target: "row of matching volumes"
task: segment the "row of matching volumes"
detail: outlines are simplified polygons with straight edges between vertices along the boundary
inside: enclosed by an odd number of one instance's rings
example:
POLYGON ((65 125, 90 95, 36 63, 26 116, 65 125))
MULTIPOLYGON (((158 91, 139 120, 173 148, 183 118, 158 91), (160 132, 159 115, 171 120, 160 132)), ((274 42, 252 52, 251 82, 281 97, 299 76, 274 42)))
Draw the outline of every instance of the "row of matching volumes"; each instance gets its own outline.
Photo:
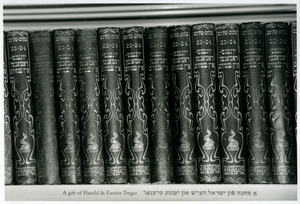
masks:
POLYGON ((296 106, 296 90, 293 104, 291 78, 296 88, 296 23, 273 22, 264 25, 260 23, 228 24, 200 24, 189 26, 184 25, 167 27, 100 28, 96 30, 64 30, 27 32, 23 31, 10 31, 6 33, 4 54, 5 110, 5 184, 54 184, 151 183, 296 183, 296 156, 295 117, 292 105, 296 106), (293 76, 291 66, 293 62, 293 76))

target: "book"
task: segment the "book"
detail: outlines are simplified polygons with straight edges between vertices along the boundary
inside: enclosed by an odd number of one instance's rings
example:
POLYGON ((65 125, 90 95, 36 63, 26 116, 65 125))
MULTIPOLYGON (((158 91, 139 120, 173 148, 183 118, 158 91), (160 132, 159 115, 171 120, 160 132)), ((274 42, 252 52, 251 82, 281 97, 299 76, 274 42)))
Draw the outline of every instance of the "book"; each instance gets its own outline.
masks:
POLYGON ((293 22, 292 22, 290 26, 291 26, 291 54, 292 72, 293 91, 293 103, 294 119, 295 135, 297 135, 297 22, 295 21, 293 22))
POLYGON ((217 48, 217 70, 218 82, 219 112, 221 146, 223 182, 227 184, 231 184, 246 183, 245 150, 245 139, 243 127, 243 111, 241 94, 242 94, 240 58, 239 29, 238 24, 215 24, 217 48))
POLYGON ((12 147, 13 143, 12 138, 10 110, 10 104, 9 85, 8 70, 7 63, 7 53, 6 44, 5 33, 3 33, 3 51, 4 57, 3 55, 3 60, 4 88, 4 151, 5 165, 4 163, 5 169, 5 185, 9 185, 13 184, 13 154, 12 147))
POLYGON ((35 124, 36 146, 37 170, 37 184, 60 184, 59 169, 59 162, 57 134, 56 109, 55 99, 54 78, 53 47, 52 49, 52 36, 50 31, 36 31, 29 33, 31 61, 32 85, 34 104, 34 118, 35 124))
POLYGON ((150 183, 150 162, 149 139, 147 108, 147 94, 145 82, 145 69, 144 46, 144 32, 142 27, 127 27, 122 29, 123 60, 124 65, 125 95, 126 118, 127 138, 128 152, 127 156, 128 166, 128 175, 130 183, 150 183))
POLYGON ((291 97, 292 95, 292 86, 290 82, 291 71, 290 62, 290 32, 288 23, 282 22, 273 22, 265 24, 266 64, 267 62, 267 79, 269 107, 270 133, 272 149, 273 182, 276 184, 291 184, 296 183, 296 163, 295 158, 296 154, 295 143, 295 137, 293 125, 293 115, 291 111, 292 105, 291 97))
POLYGON ((175 182, 187 184, 198 183, 196 152, 195 146, 196 140, 193 107, 193 84, 192 80, 193 76, 192 67, 191 38, 190 27, 185 25, 173 26, 169 27, 169 42, 171 70, 171 86, 173 101, 173 105, 171 111, 173 114, 173 123, 175 147, 175 182))
POLYGON ((222 184, 297 184, 297 33, 296 22, 273 22, 269 23, 251 22, 241 24, 229 23, 222 24, 202 23, 191 25, 157 26, 145 28, 138 26, 124 28, 106 27, 95 29, 70 29, 39 31, 12 30, 4 33, 4 122, 5 185, 46 184, 141 184, 145 183, 166 184, 222 184))
POLYGON ((12 126, 12 130, 14 166, 14 183, 23 185, 30 184, 35 184, 37 180, 36 157, 36 148, 35 144, 36 142, 34 124, 32 96, 32 92, 31 81, 32 83, 29 49, 29 36, 27 31, 8 31, 6 36, 9 72, 9 83, 11 96, 12 112, 11 116, 12 126))
POLYGON ((197 143, 198 153, 197 157, 199 181, 201 183, 221 183, 221 163, 219 149, 219 139, 218 116, 216 99, 217 101, 216 68, 215 43, 214 24, 206 23, 201 24, 192 25, 191 29, 193 61, 193 77, 195 82, 194 86, 195 92, 194 91, 195 97, 194 99, 195 103, 195 108, 197 143))
POLYGON ((77 63, 76 48, 75 31, 71 29, 64 30, 55 30, 53 35, 54 45, 54 55, 56 71, 56 87, 57 93, 58 115, 59 133, 60 155, 60 168, 61 184, 78 184, 82 183, 82 177, 81 146, 81 142, 79 126, 79 112, 77 78, 77 63))
POLYGON ((100 96, 100 80, 99 69, 98 46, 97 31, 92 29, 76 30, 77 55, 78 65, 80 109, 80 113, 82 148, 83 181, 86 184, 99 184, 104 183, 105 179, 104 164, 103 141, 100 110, 101 109, 100 96))
POLYGON ((245 110, 246 132, 248 155, 247 162, 249 183, 253 184, 268 183, 272 183, 271 150, 267 109, 267 97, 266 74, 265 60, 264 37, 264 28, 262 24, 263 23, 256 22, 252 23, 245 23, 241 24, 241 55, 243 78, 244 85, 243 86, 246 106, 245 110))
POLYGON ((124 184, 128 182, 128 178, 126 154, 125 118, 124 107, 124 92, 122 68, 122 59, 121 34, 121 30, 118 28, 107 27, 98 29, 100 67, 101 83, 101 95, 103 132, 105 152, 105 161, 106 183, 113 184, 124 184))
POLYGON ((150 122, 149 126, 150 128, 151 154, 151 183, 161 183, 165 184, 174 182, 174 169, 173 142, 171 117, 169 103, 171 94, 170 83, 170 72, 168 58, 169 57, 168 53, 169 49, 168 44, 168 29, 164 26, 159 26, 155 27, 149 27, 145 29, 146 59, 146 73, 148 81, 149 93, 149 110, 150 122))

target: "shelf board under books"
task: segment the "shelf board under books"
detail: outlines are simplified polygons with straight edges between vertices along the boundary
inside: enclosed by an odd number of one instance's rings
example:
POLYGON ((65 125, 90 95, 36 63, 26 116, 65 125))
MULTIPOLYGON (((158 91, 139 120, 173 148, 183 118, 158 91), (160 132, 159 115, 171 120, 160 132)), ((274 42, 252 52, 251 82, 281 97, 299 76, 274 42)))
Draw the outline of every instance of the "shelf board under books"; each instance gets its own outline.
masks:
POLYGON ((167 201, 216 201, 220 200, 225 201, 247 201, 251 200, 256 201, 297 201, 297 185, 277 185, 263 184, 255 185, 251 184, 235 185, 222 184, 212 185, 200 185, 202 184, 185 185, 173 184, 175 185, 165 184, 118 185, 108 185, 37 185, 5 186, 5 200, 8 201, 89 201, 98 201, 96 200, 106 201, 167 201))

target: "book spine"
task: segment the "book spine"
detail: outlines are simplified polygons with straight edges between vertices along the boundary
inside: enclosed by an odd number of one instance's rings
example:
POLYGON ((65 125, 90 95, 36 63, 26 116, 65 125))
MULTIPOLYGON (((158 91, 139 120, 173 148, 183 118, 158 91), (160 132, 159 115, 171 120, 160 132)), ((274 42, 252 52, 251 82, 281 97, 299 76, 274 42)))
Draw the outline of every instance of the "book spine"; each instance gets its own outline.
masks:
POLYGON ((170 79, 168 57, 168 28, 163 26, 161 27, 150 27, 146 29, 146 46, 147 53, 146 60, 147 68, 146 72, 149 83, 149 98, 151 110, 151 123, 149 124, 151 128, 151 144, 152 148, 151 161, 151 182, 156 183, 174 183, 174 171, 173 148, 173 141, 171 128, 172 128, 169 103, 170 95, 170 85, 169 81, 170 79))
POLYGON ((216 80, 216 68, 215 43, 214 24, 203 24, 192 25, 192 39, 194 79, 195 83, 194 87, 195 91, 196 123, 198 151, 198 171, 200 183, 221 183, 221 163, 219 151, 219 138, 218 119, 216 99, 216 93, 217 89, 216 80))
POLYGON ((82 153, 83 173, 83 183, 88 184, 99 184, 104 183, 105 179, 104 170, 104 159, 103 144, 100 109, 101 108, 100 97, 100 81, 99 68, 98 47, 97 30, 78 30, 76 33, 77 47, 78 65, 79 87, 81 119, 81 131, 82 147, 83 155, 82 153))
POLYGON ((9 74, 13 110, 12 111, 13 138, 14 158, 14 172, 15 184, 35 184, 37 180, 35 144, 35 136, 33 112, 31 80, 31 73, 29 49, 29 39, 28 32, 24 31, 9 31, 7 34, 7 46, 8 52, 9 74))
POLYGON ((296 21, 291 23, 291 40, 292 64, 292 68, 293 72, 292 72, 293 90, 293 99, 294 115, 294 119, 295 135, 297 135, 297 23, 296 21))
POLYGON ((169 27, 169 36, 171 71, 171 88, 174 101, 173 110, 174 131, 175 151, 176 149, 175 162, 175 177, 176 183, 183 183, 187 184, 198 183, 198 177, 197 173, 195 145, 196 143, 196 137, 194 129, 194 119, 192 98, 193 92, 193 86, 192 79, 193 75, 192 70, 191 41, 190 26, 181 25, 183 26, 175 26, 169 27))
POLYGON ((56 110, 54 83, 55 85, 54 76, 53 51, 52 44, 52 36, 50 31, 40 31, 38 32, 33 32, 29 34, 30 40, 31 65, 32 67, 32 82, 34 105, 34 115, 36 135, 36 144, 37 170, 38 184, 60 184, 59 169, 59 161, 57 135, 56 110))
POLYGON ((129 153, 128 158, 129 180, 130 183, 150 183, 150 159, 148 127, 148 119, 146 111, 147 103, 146 99, 147 93, 145 83, 145 73, 144 50, 144 32, 142 27, 130 27, 122 29, 123 53, 124 73, 125 85, 126 103, 127 110, 126 115, 127 137, 127 142, 129 153))
POLYGON ((13 184, 13 162, 12 141, 11 121, 10 116, 10 105, 9 97, 10 99, 9 90, 9 83, 7 63, 7 49, 6 44, 5 33, 2 34, 4 34, 3 43, 3 50, 4 56, 3 60, 4 64, 3 63, 4 83, 4 133, 5 141, 4 145, 5 155, 4 153, 5 161, 5 185, 8 185, 13 184))
POLYGON ((125 120, 123 102, 124 93, 123 90, 123 86, 121 44, 121 32, 119 28, 100 28, 98 32, 99 40, 100 65, 101 79, 101 97, 103 120, 103 132, 105 152, 106 183, 113 184, 124 184, 128 182, 128 177, 126 155, 126 148, 125 125, 124 127, 125 120))
POLYGON ((217 60, 218 64, 217 66, 218 84, 219 88, 218 92, 220 109, 219 113, 220 117, 220 131, 222 155, 223 182, 229 184, 246 183, 246 178, 245 159, 244 150, 245 140, 243 132, 243 120, 241 90, 242 90, 241 81, 240 57, 239 40, 239 28, 237 24, 219 24, 215 26, 217 47, 217 60))
POLYGON ((293 122, 291 108, 292 103, 291 98, 292 93, 291 90, 290 76, 291 72, 290 67, 290 45, 289 41, 290 34, 288 24, 283 22, 274 22, 265 24, 265 34, 266 54, 268 87, 269 105, 270 133, 272 149, 273 180, 275 184, 291 184, 296 183, 295 148, 295 138, 293 126, 293 122))
POLYGON ((268 117, 266 106, 267 99, 266 97, 267 93, 266 80, 265 54, 264 43, 264 29, 262 23, 245 23, 241 25, 241 44, 242 50, 241 54, 242 60, 242 66, 246 106, 245 111, 246 129, 246 133, 248 149, 248 173, 249 183, 253 184, 268 183, 272 183, 272 176, 271 159, 268 117))
POLYGON ((60 159, 61 180, 62 184, 78 184, 82 183, 81 153, 80 146, 81 141, 79 127, 78 102, 77 73, 76 50, 75 31, 70 29, 68 30, 58 30, 54 31, 54 45, 55 57, 56 75, 57 97, 59 108, 58 121, 59 125, 60 159))

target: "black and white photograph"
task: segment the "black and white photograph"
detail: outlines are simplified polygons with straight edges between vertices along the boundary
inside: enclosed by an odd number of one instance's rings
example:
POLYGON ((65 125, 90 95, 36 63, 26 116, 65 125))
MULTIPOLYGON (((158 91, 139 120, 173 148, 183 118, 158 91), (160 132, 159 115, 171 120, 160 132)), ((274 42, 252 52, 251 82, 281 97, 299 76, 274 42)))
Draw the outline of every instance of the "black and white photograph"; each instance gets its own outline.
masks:
POLYGON ((3 86, 1 111, 2 148, 3 202, 36 201, 125 202, 175 202, 218 203, 227 202, 298 203, 300 198, 299 187, 299 143, 297 125, 297 57, 298 15, 299 1, 243 1, 198 1, 131 1, 29 1, 5 0, 2 4, 2 61, 1 78, 3 86))

